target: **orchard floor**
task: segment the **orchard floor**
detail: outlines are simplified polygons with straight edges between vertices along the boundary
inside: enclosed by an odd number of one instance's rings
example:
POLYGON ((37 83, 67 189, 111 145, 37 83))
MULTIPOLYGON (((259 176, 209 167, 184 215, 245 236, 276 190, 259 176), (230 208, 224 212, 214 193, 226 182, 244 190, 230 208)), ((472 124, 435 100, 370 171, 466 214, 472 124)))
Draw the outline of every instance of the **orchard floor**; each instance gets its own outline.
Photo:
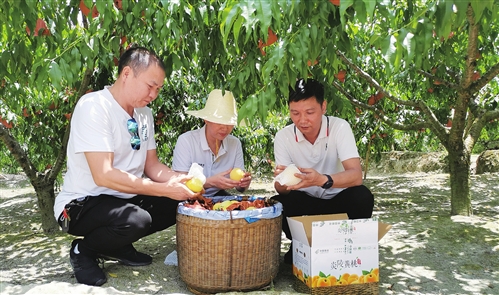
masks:
MULTIPOLYGON (((471 193, 474 215, 470 217, 450 216, 450 191, 448 174, 412 173, 391 175, 368 175, 365 183, 375 194, 375 215, 382 221, 394 226, 380 242, 380 273, 379 294, 499 294, 499 174, 471 175, 471 193)), ((72 237, 62 233, 47 236, 41 230, 37 214, 36 198, 32 187, 20 176, 0 175, 0 295, 25 294, 191 294, 180 277, 177 267, 164 265, 165 256, 175 249, 175 227, 135 242, 136 249, 153 255, 153 264, 143 267, 129 267, 106 261, 104 269, 109 281, 101 287, 90 287, 76 283, 69 261, 68 253, 72 237)), ((293 294, 291 266, 284 264, 281 257, 280 269, 272 287, 264 291, 254 291, 247 294, 293 294)), ((249 193, 253 195, 271 196, 273 192, 271 181, 266 182, 255 180, 249 193)), ((281 256, 287 251, 290 242, 283 237, 281 256)))

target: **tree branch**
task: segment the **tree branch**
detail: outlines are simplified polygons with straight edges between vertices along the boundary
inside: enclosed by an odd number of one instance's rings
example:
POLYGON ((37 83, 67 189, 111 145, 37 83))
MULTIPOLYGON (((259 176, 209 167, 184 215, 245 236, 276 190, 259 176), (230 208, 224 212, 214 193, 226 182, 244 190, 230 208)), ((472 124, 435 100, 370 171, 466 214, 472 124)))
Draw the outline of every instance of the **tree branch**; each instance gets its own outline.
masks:
POLYGON ((470 93, 474 93, 478 91, 485 86, 496 77, 499 75, 499 63, 498 63, 493 66, 482 76, 476 81, 470 85, 469 89, 470 93))
MULTIPOLYGON (((64 134, 56 161, 53 167, 45 176, 48 181, 55 181, 59 173, 62 169, 64 165, 66 158, 67 145, 69 140, 70 130, 71 121, 69 121, 64 134)), ((79 88, 77 95, 78 98, 73 107, 73 110, 79 100, 85 93, 88 87, 93 71, 91 68, 87 68, 79 88)))
POLYGON ((417 118, 415 123, 407 124, 403 124, 397 123, 390 118, 386 116, 384 112, 380 109, 374 106, 369 105, 364 103, 360 101, 354 97, 349 93, 339 84, 333 80, 332 85, 341 93, 354 105, 359 107, 370 111, 374 113, 379 117, 381 121, 385 123, 389 126, 395 129, 400 130, 418 130, 429 127, 428 123, 421 121, 417 118))
MULTIPOLYGON (((456 84, 440 78, 432 74, 422 70, 418 70, 416 71, 429 79, 433 81, 439 81, 440 83, 439 85, 454 89, 458 89, 459 86, 456 84)), ((433 83, 436 85, 435 83, 435 82, 433 83)))
POLYGON ((12 135, 6 127, 0 124, 0 137, 2 141, 6 146, 9 150, 11 154, 16 160, 26 175, 30 180, 37 180, 38 172, 36 168, 30 160, 27 155, 27 154, 20 145, 16 139, 12 135))
POLYGON ((478 139, 480 136, 482 130, 486 124, 492 120, 494 120, 499 119, 499 109, 495 109, 497 110, 492 110, 484 112, 482 115, 477 118, 476 118, 475 122, 471 127, 469 131, 468 135, 465 139, 465 144, 468 146, 472 147, 478 139))
POLYGON ((343 62, 344 62, 356 72, 359 76, 365 80, 376 89, 382 93, 383 93, 384 97, 398 104, 407 106, 416 107, 419 105, 416 102, 412 101, 402 100, 394 97, 383 89, 376 80, 373 79, 369 74, 365 72, 347 58, 343 53, 338 50, 337 49, 336 53, 343 62))

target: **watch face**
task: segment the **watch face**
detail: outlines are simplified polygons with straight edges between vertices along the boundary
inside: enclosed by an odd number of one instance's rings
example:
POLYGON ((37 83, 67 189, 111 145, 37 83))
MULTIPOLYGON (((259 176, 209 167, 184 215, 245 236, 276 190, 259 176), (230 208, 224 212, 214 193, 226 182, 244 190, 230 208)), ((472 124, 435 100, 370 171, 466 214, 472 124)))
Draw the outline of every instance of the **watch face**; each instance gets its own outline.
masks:
POLYGON ((333 183, 333 181, 330 175, 324 174, 328 179, 325 184, 321 187, 324 189, 330 189, 328 188, 332 187, 333 183))

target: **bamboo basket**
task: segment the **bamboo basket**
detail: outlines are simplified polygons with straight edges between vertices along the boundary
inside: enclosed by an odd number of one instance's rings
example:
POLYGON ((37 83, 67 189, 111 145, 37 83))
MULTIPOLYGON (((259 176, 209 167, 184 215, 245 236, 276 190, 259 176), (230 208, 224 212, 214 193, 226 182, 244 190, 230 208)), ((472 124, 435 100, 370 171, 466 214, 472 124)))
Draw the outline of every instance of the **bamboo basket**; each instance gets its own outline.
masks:
POLYGON ((374 295, 378 295, 379 291, 378 282, 358 284, 347 285, 343 286, 319 287, 310 288, 302 281, 296 277, 294 277, 293 285, 293 289, 297 291, 297 292, 314 295, 374 295))
POLYGON ((282 215, 268 219, 261 219, 249 224, 244 218, 224 220, 213 220, 177 213, 177 219, 176 228, 178 263, 180 275, 190 291, 196 294, 207 294, 231 291, 247 291, 260 289, 268 286, 278 273, 282 224, 282 215))

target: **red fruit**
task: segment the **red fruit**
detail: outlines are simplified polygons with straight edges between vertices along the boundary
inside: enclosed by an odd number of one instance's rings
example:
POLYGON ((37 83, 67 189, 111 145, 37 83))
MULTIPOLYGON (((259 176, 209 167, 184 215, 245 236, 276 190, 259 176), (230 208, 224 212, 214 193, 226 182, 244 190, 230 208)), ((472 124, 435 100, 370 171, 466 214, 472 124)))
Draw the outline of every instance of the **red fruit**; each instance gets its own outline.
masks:
POLYGON ((117 9, 120 10, 122 9, 122 0, 114 0, 114 4, 117 9))
POLYGON ((480 73, 475 71, 472 76, 472 81, 477 81, 480 77, 480 73))
MULTIPOLYGON (((51 35, 51 34, 44 20, 40 18, 38 18, 36 24, 33 36, 39 36, 39 35, 43 36, 47 36, 51 35)), ((29 27, 26 27, 26 31, 28 34, 29 36, 31 33, 31 29, 30 31, 29 27)))
POLYGON ((258 42, 258 47, 263 55, 265 56, 266 53, 265 52, 262 48, 270 45, 276 42, 278 39, 277 35, 273 32, 271 28, 269 26, 268 31, 268 36, 267 41, 265 44, 260 38, 258 42))
POLYGON ((30 116, 28 112, 27 113, 27 108, 23 108, 23 116, 25 117, 29 117, 30 116))
MULTIPOLYGON (((307 64, 309 67, 312 66, 312 63, 310 59, 309 61, 308 59, 307 64)), ((316 65, 318 64, 318 60, 316 60, 318 59, 314 60, 313 65, 316 65)))
POLYGON ((268 30, 268 34, 267 43, 266 41, 265 46, 268 46, 274 43, 278 40, 277 35, 273 32, 271 28, 269 26, 268 30))
POLYGON ((8 129, 11 129, 13 127, 12 123, 10 123, 4 119, 2 117, 1 121, 2 125, 8 129))
POLYGON ((375 96, 375 102, 377 102, 383 98, 385 97, 384 93, 380 91, 378 91, 375 96))
POLYGON ((49 111, 50 110, 52 111, 56 109, 56 106, 54 102, 52 102, 49 107, 49 111))
POLYGON ((71 116, 71 113, 67 113, 63 115, 65 116, 64 117, 68 120, 70 120, 71 116))
POLYGON ((375 96, 373 95, 371 95, 368 100, 368 105, 374 105, 376 103, 375 96))
MULTIPOLYGON (((84 0, 81 0, 79 5, 80 9, 85 16, 89 17, 90 11, 90 9, 85 5, 84 0)), ((99 13, 96 6, 94 5, 93 4, 92 13, 92 18, 96 18, 99 14, 99 13)))
POLYGON ((428 91, 429 93, 433 93, 434 89, 433 91, 433 88, 429 88, 428 91))
POLYGON ((343 83, 345 80, 346 75, 346 71, 345 70, 341 70, 336 74, 335 75, 335 76, 339 81, 343 83))
POLYGON ((260 51, 263 56, 267 55, 266 54, 266 52, 262 49, 264 48, 260 48, 260 51))
POLYGON ((333 5, 340 6, 340 0, 330 0, 330 1, 333 5))
POLYGON ((439 80, 435 80, 434 83, 434 85, 440 85, 443 83, 439 80))

